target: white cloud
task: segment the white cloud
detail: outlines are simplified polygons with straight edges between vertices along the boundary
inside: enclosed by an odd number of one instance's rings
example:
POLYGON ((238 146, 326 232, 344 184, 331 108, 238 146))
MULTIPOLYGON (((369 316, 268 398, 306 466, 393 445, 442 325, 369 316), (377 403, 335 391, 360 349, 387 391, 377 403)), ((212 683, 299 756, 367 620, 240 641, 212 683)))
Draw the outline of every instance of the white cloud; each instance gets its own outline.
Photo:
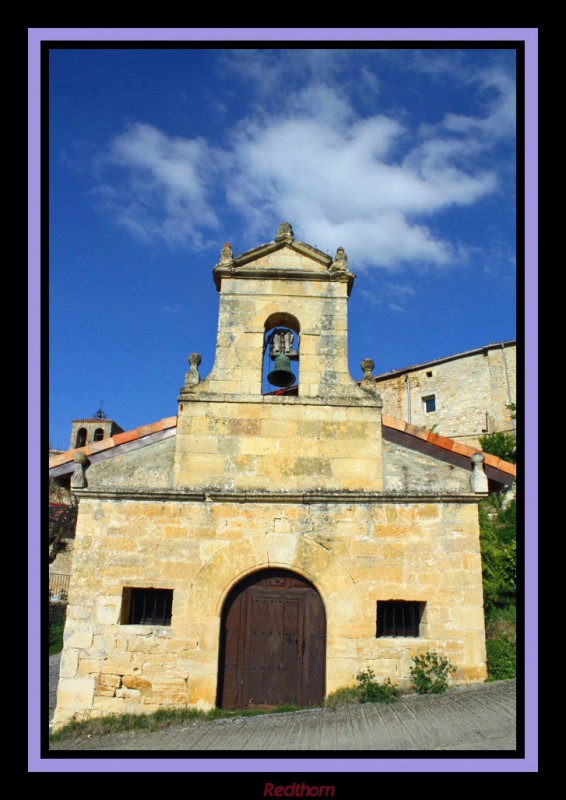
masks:
POLYGON ((102 160, 103 164, 120 168, 121 176, 111 201, 108 195, 109 187, 106 183, 107 199, 111 202, 117 221, 142 239, 162 238, 171 245, 188 243, 197 248, 206 246, 203 230, 219 228, 220 223, 209 197, 209 178, 219 167, 219 153, 202 139, 189 139, 169 136, 150 125, 135 123, 111 142, 108 152, 102 160))
POLYGON ((358 51, 347 49, 294 48, 290 49, 242 49, 226 51, 220 60, 220 68, 223 75, 238 76, 246 81, 261 98, 263 103, 269 97, 280 106, 290 96, 289 85, 306 85, 328 81, 340 75, 343 81, 343 68, 358 51))
MULTIPOLYGON (((355 270, 379 267, 396 270, 410 263, 444 266, 466 259, 466 249, 434 225, 436 213, 455 207, 469 207, 498 189, 497 165, 485 159, 491 145, 514 129, 514 88, 512 80, 496 67, 464 78, 477 86, 482 106, 477 116, 447 113, 437 124, 411 128, 411 120, 405 113, 402 123, 389 112, 360 117, 335 74, 348 55, 327 51, 238 51, 227 55, 223 64, 253 83, 260 96, 270 95, 276 102, 266 102, 235 121, 222 148, 203 139, 172 136, 143 123, 134 123, 111 142, 105 165, 119 171, 105 176, 99 187, 119 222, 141 238, 162 238, 170 244, 203 248, 214 238, 216 247, 223 236, 214 234, 227 226, 220 220, 227 211, 236 212, 244 223, 248 241, 271 239, 280 220, 293 223, 297 237, 331 253, 343 245, 355 270), (303 81, 289 83, 296 88, 282 92, 283 77, 303 71, 303 81)), ((364 64, 359 71, 360 83, 379 95, 379 77, 364 64)), ((433 73, 445 73, 447 60, 442 53, 437 60, 423 60, 433 73)))
POLYGON ((371 280, 371 273, 368 277, 370 282, 359 286, 356 291, 358 297, 368 306, 393 311, 399 313, 406 313, 407 309, 405 305, 409 299, 416 294, 415 288, 409 284, 394 283, 371 280))
POLYGON ((412 296, 415 294, 415 290, 413 286, 406 284, 402 284, 394 283, 396 284, 386 283, 386 288, 391 292, 398 296, 404 296, 408 295, 412 296))
POLYGON ((379 79, 372 70, 367 67, 368 66, 363 66, 360 71, 360 75, 364 86, 364 89, 374 95, 378 94, 380 87, 380 83, 379 79))
POLYGON ((305 241, 324 243, 326 248, 346 247, 359 268, 374 265, 395 268, 407 261, 422 261, 444 265, 459 256, 451 243, 435 234, 422 220, 436 212, 455 205, 468 206, 496 188, 496 175, 484 170, 473 174, 458 166, 458 159, 471 156, 463 142, 433 137, 417 145, 402 159, 394 158, 409 136, 405 127, 390 117, 379 115, 357 120, 352 109, 338 92, 327 86, 312 86, 299 94, 293 111, 242 123, 233 142, 234 165, 239 177, 227 192, 229 201, 248 223, 252 234, 265 230, 267 220, 288 219, 299 224, 305 241))
POLYGON ((501 70, 493 68, 479 73, 477 79, 480 89, 480 101, 482 91, 489 98, 484 101, 485 112, 483 116, 479 117, 460 115, 450 113, 445 116, 442 125, 448 131, 498 139, 508 135, 514 131, 516 116, 516 103, 515 82, 501 70))

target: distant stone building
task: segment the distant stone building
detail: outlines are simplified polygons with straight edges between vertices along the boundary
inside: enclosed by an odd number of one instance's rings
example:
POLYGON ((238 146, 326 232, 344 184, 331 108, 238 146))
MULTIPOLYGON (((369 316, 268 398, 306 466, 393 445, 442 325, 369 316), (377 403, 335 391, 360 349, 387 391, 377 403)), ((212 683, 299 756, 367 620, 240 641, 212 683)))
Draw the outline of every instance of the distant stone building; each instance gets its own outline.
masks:
POLYGON ((199 355, 191 353, 176 416, 76 448, 50 459, 50 478, 70 488, 80 504, 55 723, 124 711, 149 712, 165 706, 239 708, 294 703, 306 706, 322 703, 329 692, 354 683, 358 670, 370 666, 379 678, 407 682, 413 655, 431 649, 447 656, 456 666, 455 682, 482 680, 486 675, 481 563, 477 503, 489 490, 512 483, 516 468, 471 447, 384 414, 370 358, 362 361, 362 382, 351 379, 347 359, 347 306, 354 279, 342 247, 334 258, 296 239, 286 222, 272 241, 235 258, 227 243, 213 272, 220 303, 216 355, 210 375, 201 380, 199 355))
POLYGON ((109 438, 124 431, 115 421, 107 419, 106 413, 99 409, 93 417, 73 420, 70 443, 69 448, 75 448, 80 447, 109 438))
POLYGON ((514 424, 509 406, 516 402, 516 342, 512 340, 493 344, 376 376, 376 383, 383 400, 383 413, 404 419, 417 426, 423 426, 439 434, 479 447, 479 437, 498 431, 514 431, 514 424))

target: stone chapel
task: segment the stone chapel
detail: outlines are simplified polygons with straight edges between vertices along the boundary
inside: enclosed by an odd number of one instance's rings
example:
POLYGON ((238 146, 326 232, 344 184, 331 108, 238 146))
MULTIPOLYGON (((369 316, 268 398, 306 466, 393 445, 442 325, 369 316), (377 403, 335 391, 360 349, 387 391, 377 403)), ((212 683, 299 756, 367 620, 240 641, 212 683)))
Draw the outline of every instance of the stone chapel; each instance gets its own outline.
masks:
POLYGON ((164 706, 236 709, 284 704, 317 705, 338 688, 354 684, 358 670, 371 666, 378 679, 407 682, 413 654, 434 649, 457 666, 453 681, 461 683, 486 679, 486 664, 481 565, 477 503, 489 491, 513 483, 515 467, 471 447, 383 414, 371 360, 362 361, 363 376, 351 377, 347 357, 347 308, 355 278, 342 247, 333 257, 295 239, 290 224, 283 223, 274 240, 236 257, 227 243, 212 274, 220 297, 215 363, 205 379, 199 375, 200 355, 191 354, 175 417, 95 440, 50 458, 50 477, 61 485, 69 485, 79 505, 55 723, 115 713, 154 711, 164 706))

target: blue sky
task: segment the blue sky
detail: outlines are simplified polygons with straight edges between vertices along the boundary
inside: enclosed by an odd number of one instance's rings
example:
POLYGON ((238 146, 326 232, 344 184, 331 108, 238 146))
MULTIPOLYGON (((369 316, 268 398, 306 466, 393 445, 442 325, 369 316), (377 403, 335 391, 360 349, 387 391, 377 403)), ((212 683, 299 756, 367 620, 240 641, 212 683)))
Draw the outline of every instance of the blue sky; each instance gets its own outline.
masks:
POLYGON ((361 378, 360 360, 371 356, 381 372, 515 337, 515 52, 504 49, 206 49, 53 49, 50 54, 50 445, 68 447, 72 419, 91 415, 101 405, 125 430, 175 414, 190 351, 202 354, 201 374, 205 376, 213 364, 219 300, 210 274, 224 242, 229 241, 236 255, 273 238, 280 222, 290 221, 296 237, 332 255, 342 245, 357 276, 350 302, 349 346, 351 374, 361 378))

